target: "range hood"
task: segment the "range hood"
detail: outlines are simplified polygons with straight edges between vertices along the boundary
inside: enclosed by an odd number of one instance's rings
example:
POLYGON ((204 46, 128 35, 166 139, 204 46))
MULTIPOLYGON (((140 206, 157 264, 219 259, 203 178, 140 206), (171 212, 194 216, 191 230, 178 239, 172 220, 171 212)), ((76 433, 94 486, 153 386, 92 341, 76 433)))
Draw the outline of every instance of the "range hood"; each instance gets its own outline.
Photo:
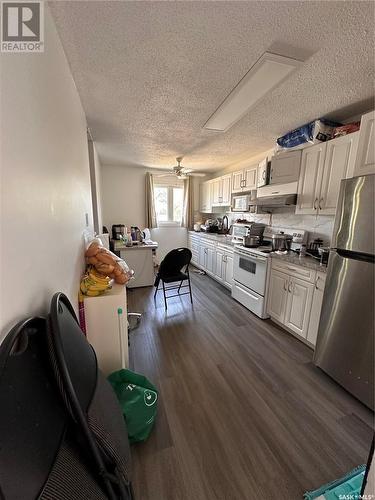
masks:
POLYGON ((251 199, 250 204, 254 206, 271 207, 278 207, 291 206, 296 205, 297 199, 297 182, 293 182, 291 183, 275 185, 277 184, 267 185, 263 187, 258 188, 256 197, 251 199))

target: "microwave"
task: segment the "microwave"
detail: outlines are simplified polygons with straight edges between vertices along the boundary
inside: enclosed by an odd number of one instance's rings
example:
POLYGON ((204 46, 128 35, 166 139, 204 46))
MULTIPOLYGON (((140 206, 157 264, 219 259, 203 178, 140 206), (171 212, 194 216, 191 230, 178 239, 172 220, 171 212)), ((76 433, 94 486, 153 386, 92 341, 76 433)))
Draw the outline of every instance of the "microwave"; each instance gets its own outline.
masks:
POLYGON ((232 196, 232 200, 231 211, 234 212, 248 212, 251 199, 251 195, 247 194, 245 195, 236 195, 232 196))

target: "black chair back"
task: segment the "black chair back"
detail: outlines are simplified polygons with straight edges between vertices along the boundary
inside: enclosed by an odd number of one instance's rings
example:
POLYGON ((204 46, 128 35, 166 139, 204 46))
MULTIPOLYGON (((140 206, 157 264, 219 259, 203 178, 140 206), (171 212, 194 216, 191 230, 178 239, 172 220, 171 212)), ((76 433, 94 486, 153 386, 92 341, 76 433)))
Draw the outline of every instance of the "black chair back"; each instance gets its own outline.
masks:
POLYGON ((169 252, 165 257, 161 263, 158 274, 161 279, 170 277, 178 275, 184 267, 187 269, 190 263, 192 256, 190 249, 186 248, 178 248, 169 252))

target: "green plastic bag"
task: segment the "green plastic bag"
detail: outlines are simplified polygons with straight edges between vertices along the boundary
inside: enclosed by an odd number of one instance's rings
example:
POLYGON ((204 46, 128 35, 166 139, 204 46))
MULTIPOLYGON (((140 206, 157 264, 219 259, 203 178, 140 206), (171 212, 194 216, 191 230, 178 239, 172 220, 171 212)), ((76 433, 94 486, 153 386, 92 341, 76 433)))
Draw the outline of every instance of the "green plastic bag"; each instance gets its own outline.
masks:
POLYGON ((157 406, 158 392, 154 385, 144 376, 126 369, 122 369, 113 373, 107 378, 112 386, 119 400, 123 415, 126 421, 129 439, 130 443, 142 441, 147 439, 153 427, 157 411, 157 406))

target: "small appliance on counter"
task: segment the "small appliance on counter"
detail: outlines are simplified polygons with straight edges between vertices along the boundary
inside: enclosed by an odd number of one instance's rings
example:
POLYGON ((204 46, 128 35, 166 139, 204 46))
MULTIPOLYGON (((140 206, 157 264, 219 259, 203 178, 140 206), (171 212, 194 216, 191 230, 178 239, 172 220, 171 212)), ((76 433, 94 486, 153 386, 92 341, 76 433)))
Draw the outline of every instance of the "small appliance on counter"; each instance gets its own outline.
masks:
POLYGON ((289 234, 286 234, 282 231, 279 232, 272 235, 272 250, 275 252, 279 254, 287 254, 290 249, 291 249, 291 245, 293 238, 293 236, 289 234))
POLYGON ((243 246, 247 248, 252 248, 259 247, 263 242, 263 235, 266 225, 258 223, 251 223, 247 229, 247 234, 243 238, 243 246))
POLYGON ((229 230, 229 227, 228 218, 225 214, 222 218, 219 218, 217 219, 218 223, 218 227, 219 231, 217 231, 221 234, 228 234, 229 230))
POLYGON ((126 234, 127 230, 125 225, 121 224, 116 224, 112 225, 112 239, 115 240, 120 240, 124 238, 126 234))
POLYGON ((201 225, 201 230, 208 233, 218 233, 219 231, 219 225, 218 220, 211 219, 207 219, 204 224, 201 225))
POLYGON ((130 230, 131 236, 131 238, 133 242, 133 244, 137 244, 142 243, 143 239, 143 236, 141 230, 136 226, 131 226, 131 232, 130 230))

